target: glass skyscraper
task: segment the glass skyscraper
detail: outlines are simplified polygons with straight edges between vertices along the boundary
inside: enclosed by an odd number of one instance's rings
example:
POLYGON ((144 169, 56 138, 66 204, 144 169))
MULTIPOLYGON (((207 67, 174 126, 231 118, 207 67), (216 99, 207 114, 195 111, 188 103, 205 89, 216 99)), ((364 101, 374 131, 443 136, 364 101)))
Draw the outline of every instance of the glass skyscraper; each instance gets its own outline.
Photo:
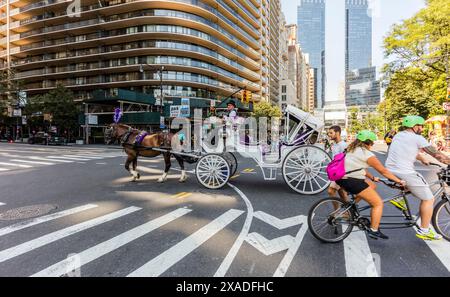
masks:
POLYGON ((368 11, 368 0, 346 0, 346 70, 349 71, 361 68, 371 67, 372 61, 372 19, 368 11))
POLYGON ((301 0, 300 5, 298 8, 298 31, 299 41, 303 52, 309 54, 310 60, 310 65, 314 70, 314 74, 316 79, 315 92, 315 106, 322 109, 324 102, 324 67, 325 37, 325 0, 301 0))
POLYGON ((377 105, 380 101, 380 85, 376 78, 376 68, 372 66, 372 18, 370 14, 368 0, 345 0, 346 18, 346 49, 345 53, 346 61, 346 106, 358 106, 365 107, 377 105))

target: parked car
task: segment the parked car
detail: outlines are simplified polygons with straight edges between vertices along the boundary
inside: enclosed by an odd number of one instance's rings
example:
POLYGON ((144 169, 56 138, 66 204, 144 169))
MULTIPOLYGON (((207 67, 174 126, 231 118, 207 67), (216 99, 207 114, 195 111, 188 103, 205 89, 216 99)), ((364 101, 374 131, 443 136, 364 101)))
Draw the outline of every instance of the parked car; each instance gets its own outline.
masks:
POLYGON ((48 144, 51 145, 65 145, 66 143, 66 138, 62 136, 55 134, 50 134, 49 138, 48 139, 48 144))
POLYGON ((48 143, 48 139, 49 137, 48 133, 44 132, 37 132, 37 133, 29 138, 28 141, 29 144, 42 144, 46 145, 48 143))

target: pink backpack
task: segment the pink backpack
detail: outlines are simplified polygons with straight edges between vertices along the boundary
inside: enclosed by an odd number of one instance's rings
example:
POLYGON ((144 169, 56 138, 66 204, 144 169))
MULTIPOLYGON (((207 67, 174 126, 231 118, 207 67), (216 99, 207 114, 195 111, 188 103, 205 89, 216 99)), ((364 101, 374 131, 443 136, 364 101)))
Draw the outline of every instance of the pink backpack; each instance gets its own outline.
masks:
POLYGON ((345 167, 345 161, 346 151, 345 151, 342 153, 337 154, 334 158, 327 166, 326 170, 328 177, 330 181, 336 181, 341 179, 347 174, 355 172, 365 168, 362 168, 346 172, 345 167))
POLYGON ((340 153, 336 155, 332 161, 328 164, 326 170, 329 180, 334 181, 342 179, 345 175, 346 174, 345 167, 345 157, 346 153, 344 152, 345 153, 340 153))

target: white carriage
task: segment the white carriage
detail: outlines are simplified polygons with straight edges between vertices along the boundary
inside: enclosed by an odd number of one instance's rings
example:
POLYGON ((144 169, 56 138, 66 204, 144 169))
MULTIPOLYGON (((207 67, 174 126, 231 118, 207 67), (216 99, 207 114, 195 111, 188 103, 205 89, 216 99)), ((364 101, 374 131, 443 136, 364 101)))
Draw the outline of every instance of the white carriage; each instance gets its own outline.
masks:
POLYGON ((276 180, 281 168, 281 174, 289 187, 298 193, 312 195, 324 191, 330 184, 325 170, 331 158, 323 149, 315 145, 324 126, 323 122, 311 115, 293 106, 286 106, 282 122, 284 122, 282 131, 285 137, 275 144, 268 145, 249 141, 242 138, 242 130, 228 125, 224 133, 216 137, 217 144, 212 148, 207 145, 208 141, 202 138, 202 155, 198 160, 196 167, 196 176, 200 184, 209 189, 219 189, 225 186, 229 180, 236 172, 238 164, 234 154, 239 153, 242 157, 253 159, 261 170, 266 181, 276 180))

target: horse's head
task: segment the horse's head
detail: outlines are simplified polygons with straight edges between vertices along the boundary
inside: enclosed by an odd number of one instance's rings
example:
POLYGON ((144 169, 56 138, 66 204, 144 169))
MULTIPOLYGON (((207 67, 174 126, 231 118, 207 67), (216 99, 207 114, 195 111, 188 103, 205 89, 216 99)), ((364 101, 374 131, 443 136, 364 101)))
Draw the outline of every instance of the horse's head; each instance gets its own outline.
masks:
POLYGON ((105 143, 108 145, 112 144, 117 138, 117 124, 113 123, 115 124, 110 124, 105 130, 104 135, 105 143))

